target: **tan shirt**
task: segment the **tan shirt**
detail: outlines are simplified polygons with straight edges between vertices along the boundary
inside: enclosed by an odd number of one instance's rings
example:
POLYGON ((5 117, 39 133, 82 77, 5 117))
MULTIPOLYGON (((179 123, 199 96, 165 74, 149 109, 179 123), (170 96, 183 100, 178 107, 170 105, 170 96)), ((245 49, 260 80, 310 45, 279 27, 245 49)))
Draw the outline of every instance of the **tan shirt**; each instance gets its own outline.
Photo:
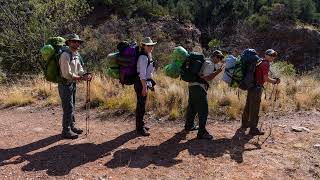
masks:
POLYGON ((70 54, 66 52, 63 52, 60 57, 59 62, 61 72, 61 76, 66 79, 72 81, 78 76, 82 76, 84 74, 84 70, 80 63, 80 57, 78 52, 74 53, 73 51, 72 54, 72 58, 70 62, 70 54))

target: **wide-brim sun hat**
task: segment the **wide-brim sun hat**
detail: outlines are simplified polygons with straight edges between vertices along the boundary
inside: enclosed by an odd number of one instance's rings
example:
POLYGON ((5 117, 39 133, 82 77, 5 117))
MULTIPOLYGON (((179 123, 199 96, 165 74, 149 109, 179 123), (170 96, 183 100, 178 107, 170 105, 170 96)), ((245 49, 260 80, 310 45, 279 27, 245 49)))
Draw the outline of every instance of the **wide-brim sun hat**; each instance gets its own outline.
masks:
POLYGON ((222 52, 222 51, 219 50, 215 50, 214 52, 213 50, 212 57, 216 57, 215 56, 219 58, 224 58, 224 56, 222 52))
POLYGON ((66 44, 70 41, 79 41, 81 43, 85 42, 81 39, 80 39, 79 35, 75 34, 70 34, 68 35, 67 36, 66 40, 66 44))
POLYGON ((152 46, 156 44, 157 44, 157 42, 153 42, 153 41, 150 37, 146 37, 146 39, 145 37, 141 43, 143 45, 152 46))
POLYGON ((277 52, 276 51, 272 49, 269 49, 265 51, 265 53, 266 55, 276 57, 277 56, 277 52))

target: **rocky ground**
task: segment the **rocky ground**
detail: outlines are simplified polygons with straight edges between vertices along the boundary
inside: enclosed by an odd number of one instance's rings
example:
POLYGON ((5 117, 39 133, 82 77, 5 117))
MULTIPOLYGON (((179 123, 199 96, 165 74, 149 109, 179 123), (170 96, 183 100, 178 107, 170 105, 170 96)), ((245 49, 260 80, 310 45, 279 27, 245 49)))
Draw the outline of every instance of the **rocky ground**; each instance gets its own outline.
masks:
MULTIPOLYGON (((61 124, 61 116, 60 107, 52 107, 42 108, 33 106, 13 107, 0 110, 0 179, 116 179, 268 179, 320 179, 320 115, 319 111, 309 112, 295 112, 284 114, 266 114, 261 117, 266 135, 259 137, 242 136, 235 132, 240 125, 240 121, 225 121, 214 118, 209 118, 207 129, 214 136, 214 140, 195 140, 196 132, 187 133, 183 131, 183 120, 170 121, 161 119, 153 119, 151 115, 147 116, 146 121, 151 129, 151 137, 137 137, 134 128, 134 118, 132 114, 119 111, 115 112, 91 110, 90 115, 90 132, 88 136, 82 135, 78 140, 65 140, 60 138, 61 124)), ((85 110, 78 110, 76 116, 78 125, 85 130, 85 110)))

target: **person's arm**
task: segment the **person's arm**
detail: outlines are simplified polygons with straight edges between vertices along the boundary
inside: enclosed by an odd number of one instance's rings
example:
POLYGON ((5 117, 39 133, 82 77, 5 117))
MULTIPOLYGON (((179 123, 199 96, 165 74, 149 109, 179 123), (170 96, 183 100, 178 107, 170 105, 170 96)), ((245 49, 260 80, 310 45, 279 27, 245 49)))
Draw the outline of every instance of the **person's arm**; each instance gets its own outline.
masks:
POLYGON ((147 56, 143 55, 140 55, 137 64, 137 68, 140 68, 136 70, 139 72, 139 77, 143 88, 142 89, 142 96, 146 96, 147 94, 147 85, 146 81, 147 77, 146 76, 147 72, 148 60, 147 56))
POLYGON ((274 84, 279 84, 280 83, 280 79, 278 78, 272 78, 268 76, 266 78, 267 83, 268 82, 274 84))
POLYGON ((278 78, 272 78, 269 76, 270 66, 264 65, 266 66, 262 68, 264 81, 269 83, 276 84, 280 83, 280 79, 278 78))
POLYGON ((62 77, 68 80, 81 80, 81 77, 71 72, 71 68, 69 62, 70 64, 70 58, 71 58, 69 54, 65 53, 62 53, 59 60, 60 69, 62 77))
POLYGON ((223 65, 214 72, 207 76, 202 76, 200 77, 206 81, 210 81, 214 79, 221 71, 222 73, 223 68, 224 70, 224 65, 223 65))

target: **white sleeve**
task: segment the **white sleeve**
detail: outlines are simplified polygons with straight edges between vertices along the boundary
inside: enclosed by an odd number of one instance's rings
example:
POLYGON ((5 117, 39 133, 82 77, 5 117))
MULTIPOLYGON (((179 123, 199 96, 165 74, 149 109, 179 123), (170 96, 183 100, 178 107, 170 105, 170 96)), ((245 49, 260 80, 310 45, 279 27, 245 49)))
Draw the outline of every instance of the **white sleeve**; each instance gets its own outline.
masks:
POLYGON ((142 80, 146 80, 148 78, 146 77, 147 73, 148 60, 147 56, 144 55, 140 55, 138 59, 137 66, 137 71, 139 74, 140 79, 142 80))
POLYGON ((85 72, 83 66, 81 64, 81 57, 79 56, 78 62, 79 60, 78 65, 78 69, 77 67, 78 71, 79 76, 83 76, 81 75, 85 74, 85 72))
POLYGON ((63 52, 60 57, 59 62, 61 74, 62 77, 69 80, 72 80, 75 75, 71 72, 71 68, 69 62, 70 64, 70 58, 71 58, 69 54, 65 52, 63 52))

